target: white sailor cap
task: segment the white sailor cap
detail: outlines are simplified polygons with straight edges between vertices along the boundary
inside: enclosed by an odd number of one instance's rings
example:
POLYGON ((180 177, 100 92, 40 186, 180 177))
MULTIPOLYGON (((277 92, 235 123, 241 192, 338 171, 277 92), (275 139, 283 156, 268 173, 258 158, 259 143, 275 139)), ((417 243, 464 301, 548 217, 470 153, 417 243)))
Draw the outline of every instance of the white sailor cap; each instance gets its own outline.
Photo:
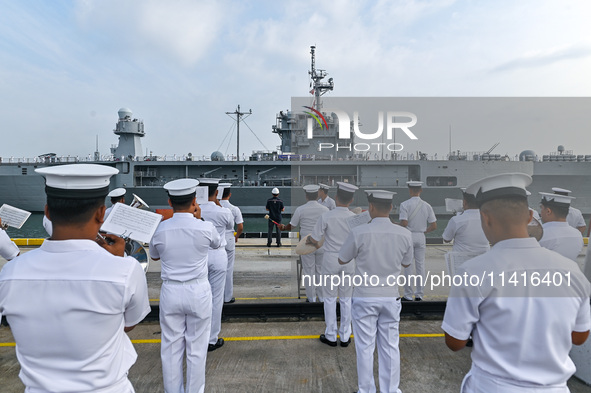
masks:
POLYGON ((526 196, 528 196, 528 197, 532 195, 530 191, 526 189, 526 196))
POLYGON ((303 188, 306 193, 316 193, 319 191, 320 187, 319 185, 307 185, 303 187, 303 188))
POLYGON ((218 186, 221 179, 217 178, 200 178, 196 180, 198 180, 200 185, 203 186, 218 186))
POLYGON ((352 193, 354 193, 357 189, 358 191, 358 187, 352 184, 344 182, 337 182, 337 189, 345 192, 352 193))
POLYGON ((398 194, 397 193, 384 190, 365 190, 369 202, 387 202, 391 203, 394 195, 398 194))
POLYGON ((35 172, 45 177, 46 186, 45 189, 47 195, 52 197, 70 199, 84 199, 105 197, 109 191, 110 177, 118 173, 118 169, 106 165, 90 164, 70 164, 36 169, 35 172))
POLYGON ((227 188, 231 188, 232 184, 230 183, 219 183, 219 187, 222 188, 226 189, 227 188))
POLYGON ((552 193, 541 192, 538 194, 542 195, 542 199, 541 203, 545 205, 555 206, 562 207, 569 207, 573 199, 577 199, 574 197, 552 193))
POLYGON ((272 189, 271 193, 274 195, 278 195, 279 193, 279 189, 276 187, 272 189))
POLYGON ((111 198, 123 197, 126 193, 126 189, 124 188, 117 188, 113 190, 107 195, 107 196, 111 198))
POLYGON ((466 192, 476 196, 477 201, 480 205, 491 200, 514 196, 520 196, 526 198, 526 187, 532 183, 532 177, 524 173, 505 173, 484 178, 468 186, 466 192))
POLYGON ((553 187, 552 190, 555 194, 561 195, 565 195, 566 196, 568 195, 573 191, 565 189, 557 187, 553 187))
POLYGON ((424 182, 418 181, 407 181, 406 183, 408 187, 422 187, 423 183, 424 182))
POLYGON ((178 179, 167 183, 162 187, 167 191, 169 196, 173 197, 178 196, 187 196, 192 194, 196 192, 196 188, 201 183, 195 179, 188 178, 184 179, 178 179))
POLYGON ((331 189, 329 188, 331 187, 325 184, 319 183, 318 185, 320 189, 327 190, 331 189))

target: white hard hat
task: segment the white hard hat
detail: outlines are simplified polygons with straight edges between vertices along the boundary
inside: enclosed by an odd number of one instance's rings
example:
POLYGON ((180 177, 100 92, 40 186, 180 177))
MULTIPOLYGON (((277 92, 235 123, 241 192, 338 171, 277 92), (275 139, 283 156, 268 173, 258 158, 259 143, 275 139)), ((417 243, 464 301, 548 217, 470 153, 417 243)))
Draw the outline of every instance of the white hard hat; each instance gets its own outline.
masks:
POLYGON ((278 195, 279 193, 279 189, 275 187, 275 188, 272 189, 271 193, 274 195, 278 195))

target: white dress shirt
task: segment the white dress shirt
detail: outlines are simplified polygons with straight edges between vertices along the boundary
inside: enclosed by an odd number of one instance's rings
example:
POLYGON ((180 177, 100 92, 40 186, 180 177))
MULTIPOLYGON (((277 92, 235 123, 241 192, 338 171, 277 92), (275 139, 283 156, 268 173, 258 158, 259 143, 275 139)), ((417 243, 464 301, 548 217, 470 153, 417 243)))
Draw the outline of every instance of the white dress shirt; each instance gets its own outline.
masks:
POLYGON ((484 253, 490 249, 489 243, 482 229, 480 213, 479 209, 468 209, 462 213, 451 218, 442 235, 443 239, 447 242, 454 241, 452 249, 453 252, 480 253, 484 253))
POLYGON ((543 235, 539 242, 541 246, 554 251, 576 262, 576 260, 584 245, 583 239, 580 231, 574 228, 566 222, 551 221, 543 224, 543 235))

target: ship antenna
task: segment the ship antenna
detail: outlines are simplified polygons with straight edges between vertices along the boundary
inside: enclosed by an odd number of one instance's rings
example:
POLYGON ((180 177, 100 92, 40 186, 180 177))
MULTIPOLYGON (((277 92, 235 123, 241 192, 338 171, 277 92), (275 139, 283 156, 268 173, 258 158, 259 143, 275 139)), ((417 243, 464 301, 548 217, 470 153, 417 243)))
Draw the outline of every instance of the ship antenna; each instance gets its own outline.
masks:
POLYGON ((312 89, 309 93, 314 94, 315 98, 313 106, 314 106, 316 110, 320 111, 321 107, 320 97, 328 91, 333 91, 334 85, 333 78, 329 78, 327 84, 321 81, 329 74, 324 70, 320 69, 316 69, 315 62, 315 46, 311 46, 311 70, 308 72, 312 80, 312 89))
MULTIPOLYGON (((237 133, 237 153, 236 158, 238 162, 240 160, 239 151, 239 138, 240 122, 241 122, 244 115, 246 115, 246 117, 250 116, 252 114, 252 110, 250 108, 249 112, 241 112, 240 109, 240 105, 238 105, 236 110, 233 112, 226 112, 227 115, 235 115, 236 117, 237 133)), ((234 118, 233 116, 230 117, 234 118)))

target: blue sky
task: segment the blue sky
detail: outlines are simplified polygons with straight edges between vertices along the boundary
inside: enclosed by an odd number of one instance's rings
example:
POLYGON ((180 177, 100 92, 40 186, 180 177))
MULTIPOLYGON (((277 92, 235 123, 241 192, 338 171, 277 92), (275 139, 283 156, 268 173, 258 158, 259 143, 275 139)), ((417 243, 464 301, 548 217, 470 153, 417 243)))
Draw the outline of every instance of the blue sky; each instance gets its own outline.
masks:
MULTIPOLYGON (((591 2, 534 0, 512 1, 352 1, 198 1, 170 0, 0 1, 0 129, 4 137, 0 149, 0 157, 30 157, 47 152, 85 156, 94 151, 96 135, 99 135, 99 151, 106 153, 117 137, 112 133, 120 106, 129 108, 145 122, 146 135, 141 144, 156 154, 181 154, 208 155, 215 150, 235 152, 235 143, 220 145, 233 122, 224 112, 234 110, 237 104, 254 112, 246 121, 268 148, 279 146, 279 138, 270 132, 277 112, 290 106, 290 97, 308 94, 309 45, 317 46, 317 67, 326 69, 335 81, 334 97, 373 96, 498 96, 587 97, 591 95, 591 2)), ((513 155, 529 147, 544 155, 561 143, 578 154, 591 154, 591 128, 558 131, 552 135, 504 135, 500 129, 498 153, 513 155)), ((453 135, 460 148, 471 152, 490 148, 474 135, 453 135)), ((244 126, 240 142, 243 153, 264 148, 244 126)), ((443 154, 446 148, 424 137, 419 150, 443 154)))

